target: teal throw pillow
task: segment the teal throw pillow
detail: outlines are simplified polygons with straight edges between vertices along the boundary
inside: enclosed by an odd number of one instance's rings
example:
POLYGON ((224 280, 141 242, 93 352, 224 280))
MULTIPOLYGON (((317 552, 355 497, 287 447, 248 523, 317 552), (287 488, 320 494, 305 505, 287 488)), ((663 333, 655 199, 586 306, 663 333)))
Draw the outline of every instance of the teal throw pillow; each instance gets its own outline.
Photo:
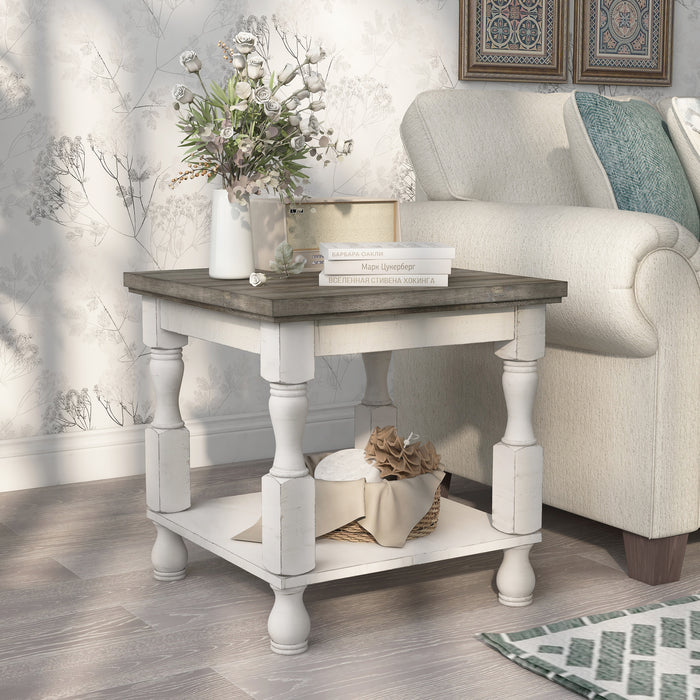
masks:
MULTIPOLYGON (((576 91, 574 95, 576 110, 602 168, 619 209, 650 213, 670 218, 688 228, 696 237, 700 237, 700 217, 688 179, 668 134, 664 121, 655 106, 639 100, 618 101, 606 98, 596 93, 576 91)), ((572 146, 572 157, 577 160, 573 142, 581 144, 582 138, 570 139, 572 146)), ((570 109, 566 125, 570 132, 572 118, 570 109)), ((591 180, 590 168, 582 177, 591 180)), ((604 206, 604 203, 588 202, 593 206, 604 206)))

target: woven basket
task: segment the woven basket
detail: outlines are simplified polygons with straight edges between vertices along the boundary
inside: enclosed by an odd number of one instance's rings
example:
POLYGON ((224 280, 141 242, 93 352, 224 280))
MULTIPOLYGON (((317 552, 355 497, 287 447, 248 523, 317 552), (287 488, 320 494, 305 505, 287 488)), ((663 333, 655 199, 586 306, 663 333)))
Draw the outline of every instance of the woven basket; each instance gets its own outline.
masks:
MULTIPOLYGON (((440 508, 440 500, 441 490, 439 486, 436 490, 432 505, 426 514, 418 522, 409 533, 407 539, 415 539, 430 534, 434 530, 437 525, 440 508)), ((335 540, 354 542, 376 542, 375 538, 356 521, 354 521, 323 536, 335 540)))

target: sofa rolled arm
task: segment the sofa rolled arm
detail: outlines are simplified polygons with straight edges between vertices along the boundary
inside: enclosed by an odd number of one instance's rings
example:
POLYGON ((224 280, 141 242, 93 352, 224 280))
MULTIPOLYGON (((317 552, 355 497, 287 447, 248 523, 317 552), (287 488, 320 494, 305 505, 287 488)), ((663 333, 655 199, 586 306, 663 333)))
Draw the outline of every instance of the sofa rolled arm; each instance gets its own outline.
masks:
POLYGON ((634 212, 573 206, 517 204, 475 201, 429 201, 402 203, 399 209, 402 240, 435 241, 456 246, 455 267, 564 280, 568 282, 568 298, 548 308, 547 343, 603 354, 630 357, 647 357, 657 352, 658 340, 656 328, 639 302, 637 286, 640 263, 657 250, 675 251, 694 274, 664 281, 664 285, 678 285, 678 299, 697 304, 700 284, 700 242, 682 226, 666 218, 634 212))

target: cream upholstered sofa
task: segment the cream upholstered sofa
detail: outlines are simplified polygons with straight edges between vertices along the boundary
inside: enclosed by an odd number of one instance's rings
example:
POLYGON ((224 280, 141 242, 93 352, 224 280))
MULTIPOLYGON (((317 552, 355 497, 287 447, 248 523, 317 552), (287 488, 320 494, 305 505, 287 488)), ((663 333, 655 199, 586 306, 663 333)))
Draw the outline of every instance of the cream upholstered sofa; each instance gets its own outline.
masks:
MULTIPOLYGON (((569 297, 547 310, 547 353, 539 363, 540 377, 534 418, 537 436, 544 449, 544 503, 624 530, 628 575, 652 584, 679 579, 687 534, 700 528, 700 252, 697 237, 668 217, 589 205, 582 178, 596 179, 597 173, 576 167, 564 121, 565 106, 572 94, 469 89, 426 92, 418 95, 404 116, 400 133, 416 174, 417 201, 401 205, 401 238, 438 241, 456 246, 456 267, 567 280, 569 297)), ((392 391, 399 410, 400 431, 412 430, 434 442, 448 471, 488 484, 492 445, 501 438, 505 424, 505 408, 498 381, 502 368, 490 345, 395 352, 392 391)))

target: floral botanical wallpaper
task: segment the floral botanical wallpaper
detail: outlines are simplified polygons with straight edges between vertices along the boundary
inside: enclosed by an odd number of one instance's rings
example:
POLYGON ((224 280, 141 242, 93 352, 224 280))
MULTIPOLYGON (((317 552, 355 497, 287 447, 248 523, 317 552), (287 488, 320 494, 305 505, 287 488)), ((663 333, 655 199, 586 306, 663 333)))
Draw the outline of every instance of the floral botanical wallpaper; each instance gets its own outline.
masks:
MULTIPOLYGON (((231 70, 217 45, 243 30, 269 36, 273 62, 284 61, 283 50, 276 42, 275 24, 316 41, 328 54, 324 122, 355 144, 352 155, 325 167, 312 164, 306 193, 316 197, 412 197, 412 177, 397 133, 401 117, 416 93, 428 89, 502 89, 571 90, 573 86, 458 82, 457 77, 459 0, 4 0, 0 5, 0 394, 0 439, 89 431, 148 422, 153 412, 147 378, 148 356, 141 340, 139 300, 121 285, 124 270, 204 267, 207 263, 210 187, 199 180, 170 185, 182 168, 172 86, 188 81, 178 58, 187 49, 196 50, 210 77, 219 79, 231 70)), ((267 404, 267 387, 258 377, 258 359, 252 355, 193 341, 185 348, 186 370, 181 403, 185 419, 264 412, 267 404)), ((697 50, 700 0, 676 0, 672 88, 600 88, 604 92, 632 92, 656 99, 662 94, 700 95, 700 63, 697 50)), ((358 357, 319 358, 315 380, 309 388, 312 406, 349 404, 360 398, 363 380, 358 357)))

